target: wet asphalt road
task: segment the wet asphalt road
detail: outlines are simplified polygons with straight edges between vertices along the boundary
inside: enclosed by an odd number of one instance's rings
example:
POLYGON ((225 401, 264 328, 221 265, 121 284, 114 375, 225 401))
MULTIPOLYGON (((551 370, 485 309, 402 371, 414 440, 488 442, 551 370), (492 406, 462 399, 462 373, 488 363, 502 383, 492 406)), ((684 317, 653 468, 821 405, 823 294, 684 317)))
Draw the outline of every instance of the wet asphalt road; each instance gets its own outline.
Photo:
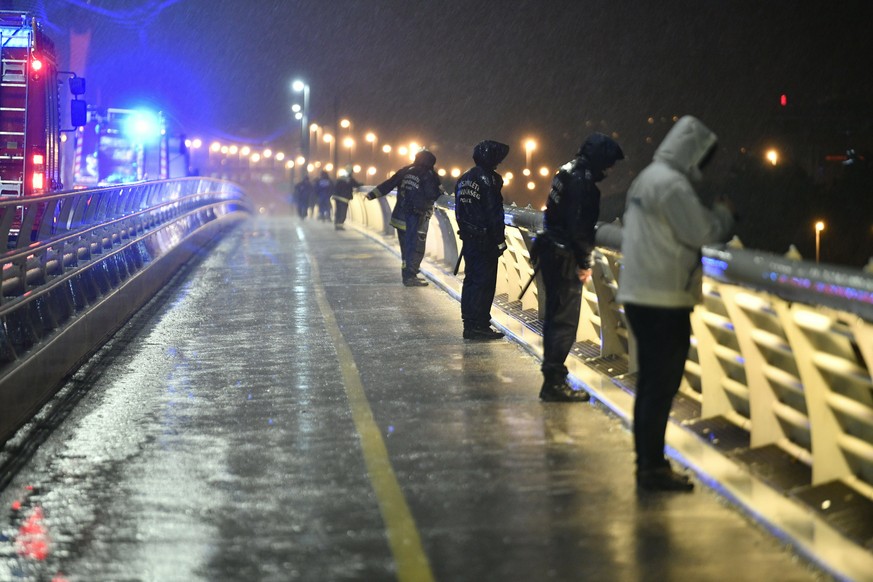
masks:
POLYGON ((151 304, 73 378, 63 393, 80 395, 79 403, 0 496, 0 580, 132 581, 137 580, 385 580, 499 581, 827 580, 701 486, 691 495, 638 495, 634 490, 632 439, 626 428, 599 405, 540 404, 538 362, 511 342, 473 343, 461 340, 458 303, 437 288, 407 289, 400 284, 399 259, 358 233, 284 216, 256 217, 229 235, 158 301, 151 304))

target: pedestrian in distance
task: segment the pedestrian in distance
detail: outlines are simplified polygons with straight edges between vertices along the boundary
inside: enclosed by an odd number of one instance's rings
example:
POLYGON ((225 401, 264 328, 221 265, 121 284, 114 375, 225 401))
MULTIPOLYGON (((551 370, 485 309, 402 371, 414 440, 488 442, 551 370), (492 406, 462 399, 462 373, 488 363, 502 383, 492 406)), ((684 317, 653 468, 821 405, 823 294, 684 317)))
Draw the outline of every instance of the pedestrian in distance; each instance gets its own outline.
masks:
POLYGON ((587 137, 574 158, 559 169, 553 180, 544 215, 544 231, 538 234, 532 249, 532 259, 541 272, 546 294, 545 316, 543 328, 543 355, 542 372, 545 379, 538 397, 546 402, 586 402, 591 398, 587 392, 575 389, 567 382, 568 371, 565 361, 576 339, 581 306, 582 288, 591 276, 592 254, 595 243, 595 229, 600 207, 600 192, 596 184, 605 178, 609 169, 625 157, 617 141, 601 133, 593 133, 587 137))
POLYGON ((327 172, 322 170, 320 175, 315 185, 315 189, 318 212, 318 219, 321 221, 330 221, 331 217, 331 206, 330 201, 333 188, 333 184, 327 172))
POLYGON ((503 338, 504 334, 491 328, 491 308, 495 293, 499 258, 507 247, 505 240, 503 199, 501 191, 503 184, 502 176, 494 170, 508 155, 509 146, 492 140, 485 140, 476 145, 473 152, 474 167, 461 176, 455 186, 455 211, 463 247, 461 252, 466 265, 461 297, 461 313, 463 324, 463 338, 469 340, 491 340, 503 338))
POLYGON ((377 186, 366 195, 368 201, 383 196, 397 188, 397 196, 390 223, 397 231, 401 252, 402 265, 401 272, 403 284, 408 287, 428 286, 428 282, 419 276, 420 265, 424 256, 427 233, 434 203, 443 192, 438 174, 434 169, 436 158, 429 150, 422 149, 415 156, 413 163, 400 169, 387 180, 377 186))
POLYGON ((728 240, 734 223, 732 204, 726 200, 717 201, 711 210, 702 205, 693 185, 701 180, 701 171, 713 156, 717 143, 717 136, 693 116, 684 116, 675 123, 655 152, 653 160, 632 183, 628 191, 622 229, 622 267, 617 300, 624 304, 625 313, 637 345, 638 375, 634 408, 634 439, 636 454, 636 477, 638 488, 645 490, 691 491, 694 487, 685 475, 674 472, 664 454, 665 434, 673 399, 679 389, 690 344, 690 313, 701 298, 702 271, 700 250, 703 245, 728 240))
POLYGON ((309 210, 310 202, 314 195, 314 188, 309 178, 308 174, 304 173, 300 181, 295 185, 294 192, 294 199, 299 218, 302 220, 306 219, 309 210))
POLYGON ((345 221, 347 216, 348 205, 352 198, 354 189, 363 186, 353 176, 353 166, 347 166, 336 182, 332 198, 336 206, 334 216, 335 230, 343 230, 345 221))

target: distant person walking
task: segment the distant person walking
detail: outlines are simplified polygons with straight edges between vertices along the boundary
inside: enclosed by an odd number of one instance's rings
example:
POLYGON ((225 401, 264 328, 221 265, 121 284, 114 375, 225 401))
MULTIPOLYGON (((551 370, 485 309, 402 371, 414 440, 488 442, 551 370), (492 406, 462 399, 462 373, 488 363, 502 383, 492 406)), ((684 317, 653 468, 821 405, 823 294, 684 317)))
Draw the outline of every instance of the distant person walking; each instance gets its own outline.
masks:
POLYGON ((461 314, 463 322, 463 338, 470 340, 492 340, 502 338, 505 334, 491 329, 491 308, 495 293, 499 258, 506 249, 502 190, 503 178, 495 170, 508 154, 510 146, 491 140, 485 140, 476 145, 473 152, 473 159, 476 165, 459 178, 455 188, 455 210, 460 236, 463 242, 463 258, 466 264, 461 299, 461 314))
POLYGON ((541 270, 546 296, 545 316, 543 330, 543 357, 542 370, 544 381, 539 396, 542 401, 585 402, 591 398, 587 392, 574 389, 567 381, 568 371, 565 361, 576 339, 581 308, 582 288, 591 275, 595 228, 599 215, 601 195, 596 183, 604 179, 609 169, 618 161, 624 159, 624 154, 616 141, 602 133, 593 133, 587 137, 573 160, 561 167, 554 177, 544 216, 544 231, 537 236, 532 257, 541 270))
POLYGON ((352 198, 354 189, 362 186, 353 176, 353 166, 348 166, 343 174, 338 179, 335 185, 333 199, 336 205, 334 217, 335 229, 340 230, 345 229, 343 225, 347 217, 348 205, 352 198))
POLYGON ((294 192, 294 201, 297 208, 298 215, 300 219, 306 219, 310 205, 310 201, 314 196, 314 191, 313 186, 309 178, 308 174, 303 174, 301 180, 295 185, 294 192))
POLYGON ((318 212, 318 219, 321 221, 330 221, 331 215, 331 206, 330 201, 333 188, 333 183, 326 171, 322 171, 315 185, 315 189, 318 212))
POLYGON ((680 385, 690 344, 690 314, 701 295, 701 245, 727 240, 734 222, 732 206, 728 200, 718 201, 710 211, 701 204, 693 184, 701 179, 701 171, 715 153, 717 137, 696 118, 686 115, 676 122, 655 152, 653 160, 632 183, 628 192, 623 222, 622 261, 618 299, 624 306, 626 315, 637 345, 638 375, 634 414, 634 438, 636 453, 636 477, 638 487, 645 490, 691 491, 694 487, 685 475, 674 473, 664 454, 665 434, 673 399, 680 385))
POLYGON ((427 281, 418 276, 421 262, 424 256, 427 232, 435 201, 443 193, 439 177, 434 169, 436 158, 430 151, 423 149, 416 154, 413 164, 401 168, 390 178, 377 186, 367 194, 367 199, 371 200, 385 195, 397 187, 397 198, 390 222, 397 230, 401 251, 403 284, 408 287, 428 286, 427 281))

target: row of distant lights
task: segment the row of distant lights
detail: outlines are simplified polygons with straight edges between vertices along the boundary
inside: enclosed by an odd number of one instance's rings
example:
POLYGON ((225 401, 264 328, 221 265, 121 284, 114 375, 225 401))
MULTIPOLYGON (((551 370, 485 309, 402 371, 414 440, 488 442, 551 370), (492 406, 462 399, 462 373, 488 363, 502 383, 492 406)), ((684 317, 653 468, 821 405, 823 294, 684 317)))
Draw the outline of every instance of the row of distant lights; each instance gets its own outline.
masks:
MULTIPOLYGON (((253 151, 249 146, 225 145, 215 140, 209 147, 210 152, 225 155, 238 155, 248 159, 253 163, 271 159, 280 162, 284 162, 285 169, 290 169, 303 166, 307 162, 303 156, 298 156, 295 160, 287 159, 284 152, 273 152, 270 148, 266 148, 260 152, 253 151)), ((415 152, 420 148, 413 142, 409 147, 401 146, 397 148, 398 154, 405 156, 409 155, 411 161, 415 158, 415 152)), ((317 161, 309 163, 306 167, 310 173, 320 168, 328 172, 333 171, 334 167, 333 163, 322 164, 317 161)), ((442 168, 438 169, 438 174, 443 177, 448 175, 454 178, 460 177, 462 169, 454 167, 449 170, 442 168)), ((186 140, 186 146, 190 149, 199 149, 203 147, 202 140, 198 139, 186 140)), ((503 176, 505 185, 509 185, 515 179, 514 172, 508 171, 503 176)), ((548 177, 552 171, 544 166, 538 169, 539 176, 548 177)), ((378 171, 376 167, 370 165, 365 172, 369 176, 374 176, 378 171)), ((531 169, 525 168, 522 172, 524 177, 529 178, 534 175, 531 169)), ((533 190, 537 187, 534 182, 529 180, 526 185, 529 190, 533 190)), ((392 147, 387 144, 383 146, 382 151, 387 154, 392 151, 392 147)), ((357 164, 353 166, 353 173, 360 173, 363 168, 357 164)))

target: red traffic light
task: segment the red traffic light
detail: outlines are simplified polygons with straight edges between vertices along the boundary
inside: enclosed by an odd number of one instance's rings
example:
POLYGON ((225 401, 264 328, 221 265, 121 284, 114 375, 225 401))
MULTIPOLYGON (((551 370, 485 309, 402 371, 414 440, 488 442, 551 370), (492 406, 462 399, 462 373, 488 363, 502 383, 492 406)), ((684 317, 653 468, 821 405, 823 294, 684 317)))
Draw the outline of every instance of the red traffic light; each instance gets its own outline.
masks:
POLYGON ((787 106, 788 100, 787 95, 785 94, 781 94, 780 99, 780 105, 783 107, 787 106))

